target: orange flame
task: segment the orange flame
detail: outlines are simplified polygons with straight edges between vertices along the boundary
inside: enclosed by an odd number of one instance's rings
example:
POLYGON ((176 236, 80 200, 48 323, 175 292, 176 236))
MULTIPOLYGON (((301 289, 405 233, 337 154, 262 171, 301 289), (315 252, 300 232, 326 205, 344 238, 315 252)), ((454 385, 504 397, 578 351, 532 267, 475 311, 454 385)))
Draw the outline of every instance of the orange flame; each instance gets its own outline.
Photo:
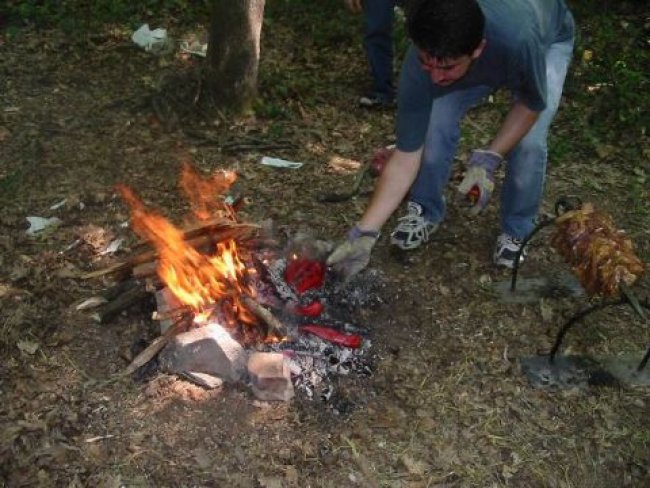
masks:
MULTIPOLYGON (((117 190, 131 208, 132 229, 142 238, 151 241, 159 255, 158 275, 176 297, 184 304, 189 306, 197 313, 203 311, 207 306, 226 298, 230 299, 233 310, 238 319, 248 323, 253 322, 252 317, 239 302, 238 297, 241 293, 254 294, 252 289, 245 286, 246 268, 238 256, 236 242, 232 240, 218 243, 214 255, 203 254, 185 241, 183 233, 164 217, 156 212, 147 210, 142 202, 131 189, 123 185, 118 185, 117 190)), ((234 177, 227 175, 217 176, 204 182, 193 171, 189 165, 184 165, 182 183, 188 192, 192 189, 210 192, 214 201, 216 189, 227 189, 234 177)), ((209 203, 206 193, 196 193, 193 208, 205 215, 210 211, 227 208, 223 202, 209 203)))
POLYGON ((209 178, 205 178, 198 174, 194 168, 186 161, 182 167, 179 185, 190 200, 193 212, 199 220, 205 220, 220 216, 224 216, 231 217, 234 221, 234 214, 229 206, 225 204, 220 197, 229 189, 236 179, 236 174, 232 171, 221 170, 216 172, 209 178))

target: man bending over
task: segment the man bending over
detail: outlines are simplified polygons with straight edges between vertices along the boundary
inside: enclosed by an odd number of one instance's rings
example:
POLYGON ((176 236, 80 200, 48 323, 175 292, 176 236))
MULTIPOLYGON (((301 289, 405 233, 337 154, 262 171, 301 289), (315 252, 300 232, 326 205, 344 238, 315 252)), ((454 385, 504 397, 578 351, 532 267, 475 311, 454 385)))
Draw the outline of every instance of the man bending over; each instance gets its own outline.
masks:
POLYGON ((371 202, 360 220, 349 232, 346 242, 338 246, 327 262, 347 278, 366 267, 381 228, 409 193, 407 211, 391 234, 391 243, 405 250, 415 249, 427 241, 445 218, 444 190, 450 177, 452 163, 460 135, 460 122, 469 108, 497 89, 504 88, 512 94, 512 103, 491 143, 486 147, 474 150, 468 160, 466 172, 458 190, 473 202, 472 213, 478 214, 485 208, 494 189, 494 171, 505 163, 505 179, 501 193, 500 214, 501 233, 497 239, 493 257, 495 264, 511 268, 522 241, 532 230, 542 197, 547 158, 547 138, 549 127, 558 107, 574 41, 574 20, 563 0, 422 0, 414 2, 407 11, 407 27, 412 42, 402 67, 398 90, 397 136, 396 148, 378 182, 371 202))

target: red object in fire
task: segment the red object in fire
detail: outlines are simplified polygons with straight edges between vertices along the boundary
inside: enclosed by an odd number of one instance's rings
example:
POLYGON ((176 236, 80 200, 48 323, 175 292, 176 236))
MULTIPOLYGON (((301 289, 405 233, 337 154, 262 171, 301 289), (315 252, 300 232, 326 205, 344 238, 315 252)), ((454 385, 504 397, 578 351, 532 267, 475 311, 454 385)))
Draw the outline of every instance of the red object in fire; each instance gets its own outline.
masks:
POLYGON ((331 328, 317 325, 310 324, 300 327, 301 330, 312 334, 323 339, 341 346, 355 349, 360 347, 362 343, 362 338, 360 335, 343 333, 331 328))
POLYGON ((295 312, 300 315, 308 317, 315 317, 319 316, 323 312, 324 308, 323 304, 319 301, 314 301, 306 305, 299 305, 295 307, 295 312))
POLYGON ((323 285, 326 268, 322 262, 304 258, 293 260, 287 264, 285 272, 285 280, 299 294, 314 288, 319 288, 323 285))

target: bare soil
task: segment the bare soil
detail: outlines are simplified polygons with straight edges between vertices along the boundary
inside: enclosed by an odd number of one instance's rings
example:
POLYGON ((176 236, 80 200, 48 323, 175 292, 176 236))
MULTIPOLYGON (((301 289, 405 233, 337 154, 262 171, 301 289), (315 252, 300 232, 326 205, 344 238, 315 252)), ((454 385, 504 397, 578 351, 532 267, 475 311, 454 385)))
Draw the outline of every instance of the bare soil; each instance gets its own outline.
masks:
MULTIPOLYGON (((123 226, 129 211, 113 191, 116 183, 131 185, 150 205, 179 223, 187 209, 176 187, 180 164, 187 158, 206 173, 219 168, 236 169, 246 202, 241 216, 252 221, 272 219, 279 233, 308 228, 316 237, 338 241, 368 203, 364 195, 337 205, 317 202, 318 193, 351 185, 356 168, 378 147, 391 142, 393 112, 357 109, 355 99, 366 75, 360 46, 302 51, 285 27, 275 23, 266 34, 261 71, 274 73, 289 88, 281 97, 271 75, 263 79, 261 93, 268 103, 239 122, 208 114, 193 104, 199 63, 172 55, 157 57, 139 50, 119 28, 76 41, 57 31, 26 30, 0 43, 0 181, 3 206, 0 215, 0 321, 3 359, 0 368, 0 483, 4 486, 204 486, 253 487, 362 486, 421 487, 444 486, 647 486, 650 482, 649 390, 643 386, 560 391, 533 389, 519 368, 519 358, 548 352, 559 327, 567 317, 587 304, 587 299, 560 298, 527 305, 500 304, 488 288, 492 282, 508 279, 510 275, 493 267, 489 258, 498 229, 497 199, 479 219, 470 219, 454 202, 450 184, 450 216, 432 244, 407 256, 395 256, 387 241, 388 225, 371 262, 387 278, 386 305, 357 311, 358 323, 371 328, 378 369, 371 378, 340 378, 336 395, 352 405, 348 413, 335 415, 327 404, 298 397, 290 403, 258 403, 244 385, 229 385, 211 392, 161 373, 145 383, 109 380, 126 365, 126 352, 134 342, 156 336, 145 307, 136 307, 107 325, 99 325, 74 305, 110 286, 109 280, 80 280, 77 274, 104 266, 129 254, 128 244, 114 256, 98 256, 104 244, 119 235, 132 244, 137 239, 123 226), (34 238, 26 235, 26 216, 59 217, 62 225, 34 238), (298 171, 270 168, 257 164, 263 154, 305 163, 298 171), (237 143, 259 145, 276 141, 289 146, 284 149, 237 148, 237 143), (99 228, 106 232, 102 239, 67 248, 99 228), (63 206, 53 211, 49 207, 65 199, 63 206)), ((551 162, 543 210, 550 211, 559 195, 575 194, 609 211, 630 234, 646 262, 650 253, 650 224, 631 212, 627 182, 634 176, 627 165, 613 160, 589 161, 569 150, 551 162)), ((564 352, 591 354, 643 353, 650 340, 650 331, 627 307, 598 313, 569 335, 564 352)), ((470 148, 486 143, 503 112, 499 101, 476 108, 464 129, 457 171, 470 148)), ((552 275, 568 269, 541 234, 521 272, 526 276, 552 275)), ((559 115, 554 134, 571 136, 572 122, 559 115)), ((636 287, 641 296, 648 296, 647 277, 636 287)))

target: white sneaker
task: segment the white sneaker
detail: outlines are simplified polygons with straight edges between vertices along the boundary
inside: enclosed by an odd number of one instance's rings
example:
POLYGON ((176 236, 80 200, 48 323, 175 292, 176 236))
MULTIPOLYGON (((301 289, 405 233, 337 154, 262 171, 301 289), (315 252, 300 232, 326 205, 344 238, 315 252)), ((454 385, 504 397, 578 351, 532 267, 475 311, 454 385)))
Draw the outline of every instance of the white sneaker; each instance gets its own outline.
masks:
POLYGON ((394 97, 386 94, 376 92, 372 92, 367 94, 360 97, 358 101, 359 105, 366 108, 377 108, 375 107, 390 108, 395 105, 395 101, 394 97))
POLYGON ((430 236, 438 229, 440 223, 436 223, 428 221, 422 216, 423 212, 423 208, 420 204, 410 201, 407 205, 407 214, 398 219, 398 224, 395 229, 391 234, 391 243, 404 250, 412 250, 417 248, 424 243, 428 241, 430 236))
MULTIPOLYGON (((516 257, 521 247, 523 241, 512 237, 502 232, 497 239, 493 259, 495 265, 513 269, 516 257)), ((519 259, 519 265, 523 262, 527 253, 525 247, 519 259)))

